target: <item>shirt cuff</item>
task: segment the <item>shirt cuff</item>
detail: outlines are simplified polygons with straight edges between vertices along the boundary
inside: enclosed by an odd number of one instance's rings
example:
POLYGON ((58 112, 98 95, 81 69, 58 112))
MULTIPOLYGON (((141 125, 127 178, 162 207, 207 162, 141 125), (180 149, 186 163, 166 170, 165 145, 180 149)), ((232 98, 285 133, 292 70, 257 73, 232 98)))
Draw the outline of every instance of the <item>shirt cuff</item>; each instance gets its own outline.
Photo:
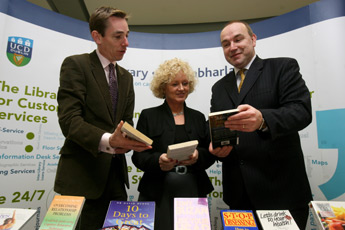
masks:
POLYGON ((111 154, 115 154, 115 149, 111 147, 109 143, 109 139, 111 135, 110 133, 104 133, 102 136, 102 137, 99 144, 99 150, 102 152, 110 153, 111 154))

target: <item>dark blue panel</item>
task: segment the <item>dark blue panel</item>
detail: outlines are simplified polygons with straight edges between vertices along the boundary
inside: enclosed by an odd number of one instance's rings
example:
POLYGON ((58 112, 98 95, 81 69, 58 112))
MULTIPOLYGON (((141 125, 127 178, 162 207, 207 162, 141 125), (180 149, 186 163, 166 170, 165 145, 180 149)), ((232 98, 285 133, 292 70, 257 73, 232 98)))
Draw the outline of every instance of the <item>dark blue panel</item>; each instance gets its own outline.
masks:
POLYGON ((38 6, 24 0, 0 0, 0 12, 2 12, 13 17, 56 31, 73 36, 89 40, 92 40, 88 27, 88 23, 62 15, 38 6))
MULTIPOLYGON (((290 31, 315 23, 337 17, 345 16, 345 0, 322 0, 320 1, 286 14, 256 23, 252 24, 253 31, 257 34, 258 39, 262 39, 284 33, 290 31)), ((92 40, 89 31, 87 23, 47 10, 32 4, 24 0, 0 0, 0 12, 4 13, 22 20, 50 29, 63 33, 84 39, 92 40)), ((134 48, 153 49, 194 49, 220 47, 219 37, 220 31, 212 31, 212 32, 177 34, 163 34, 149 33, 131 32, 129 38, 130 47, 134 48)))

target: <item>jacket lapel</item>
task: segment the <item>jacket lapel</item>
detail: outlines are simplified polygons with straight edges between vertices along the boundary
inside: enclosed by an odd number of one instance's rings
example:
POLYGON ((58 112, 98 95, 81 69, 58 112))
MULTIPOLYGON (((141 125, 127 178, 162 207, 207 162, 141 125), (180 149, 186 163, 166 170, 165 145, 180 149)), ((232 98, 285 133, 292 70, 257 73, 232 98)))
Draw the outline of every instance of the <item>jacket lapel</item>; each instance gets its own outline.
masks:
POLYGON ((228 95, 231 101, 232 101, 235 105, 238 100, 239 95, 238 94, 238 90, 236 80, 237 82, 234 70, 233 70, 225 77, 224 88, 225 86, 225 91, 228 95))
POLYGON ((262 72, 263 64, 262 59, 261 59, 257 56, 255 59, 247 72, 245 79, 238 98, 238 105, 241 104, 245 97, 253 86, 257 80, 260 76, 262 72))
POLYGON ((109 91, 109 86, 106 80, 106 76, 105 75, 104 70, 100 62, 96 53, 96 51, 95 51, 90 54, 90 56, 91 70, 100 90, 108 109, 110 115, 113 121, 114 119, 114 115, 113 113, 111 99, 109 91))

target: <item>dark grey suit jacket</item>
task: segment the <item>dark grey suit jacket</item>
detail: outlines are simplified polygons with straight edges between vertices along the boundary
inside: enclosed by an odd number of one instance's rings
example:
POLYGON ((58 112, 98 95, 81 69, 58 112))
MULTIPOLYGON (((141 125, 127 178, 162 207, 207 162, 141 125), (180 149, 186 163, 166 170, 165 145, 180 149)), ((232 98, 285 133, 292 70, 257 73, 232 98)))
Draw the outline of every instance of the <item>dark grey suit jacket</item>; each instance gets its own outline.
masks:
POLYGON ((239 104, 248 104, 260 110, 269 128, 268 132, 255 131, 250 133, 244 132, 239 132, 240 144, 233 149, 228 157, 221 159, 223 163, 223 185, 224 201, 232 208, 240 208, 243 201, 241 197, 245 189, 256 209, 290 209, 298 207, 305 207, 312 198, 309 184, 305 169, 304 159, 301 147, 298 131, 306 127, 312 119, 310 94, 300 73, 298 64, 295 59, 285 58, 261 59, 257 56, 247 72, 245 80, 240 93, 237 92, 236 78, 233 71, 217 82, 212 88, 211 112, 236 108, 239 104))
MULTIPOLYGON (((88 199, 95 199, 99 197, 104 190, 109 173, 110 166, 112 159, 112 155, 98 151, 101 136, 106 132, 112 133, 121 119, 133 124, 132 118, 133 114, 135 96, 133 86, 133 79, 130 73, 118 65, 116 67, 119 90, 116 118, 114 118, 109 88, 103 68, 95 51, 93 53, 71 56, 66 58, 62 64, 60 78, 60 86, 58 92, 58 114, 60 127, 66 139, 64 144, 60 152, 60 157, 55 182, 55 191, 60 194, 77 195, 84 196, 88 199)), ((121 153, 120 157, 123 167, 123 174, 122 176, 128 187, 128 177, 125 157, 121 153)))
MULTIPOLYGON (((139 184, 138 190, 147 196, 149 195, 157 200, 162 196, 164 179, 167 172, 161 170, 159 164, 159 158, 162 153, 166 153, 168 145, 174 144, 175 132, 175 122, 171 110, 166 102, 159 106, 143 110, 138 120, 137 129, 149 137, 153 140, 152 149, 141 152, 134 152, 132 159, 135 166, 145 172, 139 184)), ((213 187, 205 171, 209 167, 214 163, 215 157, 207 151, 209 143, 206 122, 204 115, 200 112, 184 106, 185 124, 185 129, 190 140, 198 140, 199 144, 197 148, 199 155, 197 162, 193 165, 191 167, 197 176, 198 184, 198 189, 201 195, 205 195, 212 191, 213 187)))

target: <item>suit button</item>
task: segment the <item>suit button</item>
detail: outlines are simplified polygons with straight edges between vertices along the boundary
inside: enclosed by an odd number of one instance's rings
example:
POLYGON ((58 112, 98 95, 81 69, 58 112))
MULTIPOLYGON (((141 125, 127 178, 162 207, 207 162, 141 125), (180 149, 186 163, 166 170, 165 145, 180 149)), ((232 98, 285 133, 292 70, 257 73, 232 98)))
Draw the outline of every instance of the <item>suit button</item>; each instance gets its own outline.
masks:
POLYGON ((240 165, 244 165, 244 161, 242 160, 240 160, 240 165))

